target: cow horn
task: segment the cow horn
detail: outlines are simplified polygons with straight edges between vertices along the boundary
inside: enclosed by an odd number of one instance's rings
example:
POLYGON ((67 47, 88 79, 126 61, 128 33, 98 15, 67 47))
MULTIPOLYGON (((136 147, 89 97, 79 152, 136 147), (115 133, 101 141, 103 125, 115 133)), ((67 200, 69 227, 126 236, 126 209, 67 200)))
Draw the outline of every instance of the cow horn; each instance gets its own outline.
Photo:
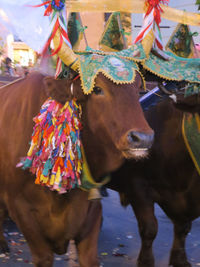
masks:
POLYGON ((173 100, 174 103, 177 103, 177 96, 175 94, 171 94, 169 97, 173 100))
MULTIPOLYGON (((75 71, 77 71, 79 69, 79 65, 78 56, 74 53, 72 49, 63 42, 62 46, 58 52, 58 55, 61 60, 68 66, 75 71)), ((53 39, 53 43, 54 43, 55 50, 59 47, 60 43, 60 36, 61 34, 59 29, 58 29, 53 39)))
POLYGON ((149 54, 152 48, 154 41, 155 38, 153 30, 150 30, 149 32, 144 38, 141 43, 142 43, 143 48, 147 57, 148 57, 149 54))

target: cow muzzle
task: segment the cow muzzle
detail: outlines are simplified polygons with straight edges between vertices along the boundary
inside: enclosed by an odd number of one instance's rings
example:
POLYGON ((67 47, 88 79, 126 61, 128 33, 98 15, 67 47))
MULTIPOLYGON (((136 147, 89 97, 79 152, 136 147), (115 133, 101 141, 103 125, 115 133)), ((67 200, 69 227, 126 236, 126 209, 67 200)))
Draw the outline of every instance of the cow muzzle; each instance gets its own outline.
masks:
POLYGON ((127 158, 131 159, 131 158, 135 159, 146 158, 152 145, 154 140, 154 133, 146 133, 134 131, 129 131, 124 137, 122 142, 123 144, 120 149, 122 152, 124 157, 127 158))

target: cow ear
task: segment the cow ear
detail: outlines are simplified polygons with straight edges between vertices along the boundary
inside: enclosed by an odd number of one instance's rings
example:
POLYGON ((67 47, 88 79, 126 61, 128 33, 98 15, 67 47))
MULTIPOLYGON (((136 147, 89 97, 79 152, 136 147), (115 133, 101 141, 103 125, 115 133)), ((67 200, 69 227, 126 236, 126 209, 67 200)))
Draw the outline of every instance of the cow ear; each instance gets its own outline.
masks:
POLYGON ((48 97, 50 97, 58 102, 62 103, 60 104, 65 104, 65 102, 71 100, 73 96, 72 95, 70 88, 70 84, 68 80, 64 79, 60 80, 56 80, 55 78, 51 77, 45 77, 43 81, 44 83, 46 93, 48 97))

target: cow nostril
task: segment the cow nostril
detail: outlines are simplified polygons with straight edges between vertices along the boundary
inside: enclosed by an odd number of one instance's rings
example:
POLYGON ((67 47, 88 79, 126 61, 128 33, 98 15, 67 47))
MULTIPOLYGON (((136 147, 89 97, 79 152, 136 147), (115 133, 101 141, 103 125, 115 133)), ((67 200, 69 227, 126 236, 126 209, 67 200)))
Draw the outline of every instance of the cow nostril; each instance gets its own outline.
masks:
POLYGON ((131 131, 130 131, 127 136, 128 144, 135 148, 150 148, 152 145, 154 137, 154 134, 148 134, 139 132, 131 131))
POLYGON ((134 133, 135 132, 130 132, 128 135, 128 140, 131 144, 132 142, 136 143, 140 142, 140 140, 139 136, 134 133))

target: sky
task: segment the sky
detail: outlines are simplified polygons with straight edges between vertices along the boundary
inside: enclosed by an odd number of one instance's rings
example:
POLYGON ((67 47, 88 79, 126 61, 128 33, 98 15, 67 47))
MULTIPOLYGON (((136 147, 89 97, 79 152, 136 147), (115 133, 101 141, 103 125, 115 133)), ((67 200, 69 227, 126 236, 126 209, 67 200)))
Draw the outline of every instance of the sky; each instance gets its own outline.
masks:
MULTIPOLYGON (((169 6, 175 8, 182 10, 183 10, 190 12, 194 12, 199 13, 196 5, 195 4, 196 0, 169 0, 169 6)), ((178 23, 174 22, 168 20, 162 19, 160 26, 170 26, 170 28, 168 29, 161 29, 161 32, 163 40, 163 44, 166 45, 166 44, 175 28, 176 28, 177 24, 178 23)), ((142 15, 140 14, 133 14, 133 16, 132 20, 134 25, 141 25, 142 21, 142 15)), ((192 32, 198 32, 199 34, 197 37, 194 37, 194 42, 196 43, 200 43, 200 25, 199 27, 190 26, 191 33, 192 32)), ((139 30, 138 28, 134 28, 133 40, 135 38, 139 30)))

